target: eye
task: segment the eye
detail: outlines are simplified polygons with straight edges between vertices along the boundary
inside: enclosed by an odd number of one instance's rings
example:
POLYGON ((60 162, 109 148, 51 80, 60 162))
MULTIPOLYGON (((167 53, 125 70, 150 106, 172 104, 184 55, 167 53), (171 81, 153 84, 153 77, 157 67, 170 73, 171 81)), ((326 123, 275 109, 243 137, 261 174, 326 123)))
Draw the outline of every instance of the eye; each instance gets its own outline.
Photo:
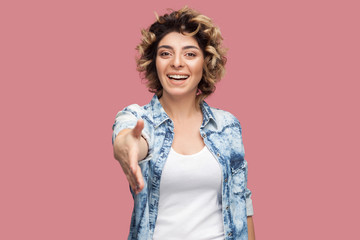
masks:
POLYGON ((195 57, 196 55, 196 54, 192 52, 189 52, 185 54, 186 56, 191 57, 195 57))
POLYGON ((170 55, 170 53, 166 51, 161 52, 159 54, 160 56, 164 56, 165 57, 170 55))

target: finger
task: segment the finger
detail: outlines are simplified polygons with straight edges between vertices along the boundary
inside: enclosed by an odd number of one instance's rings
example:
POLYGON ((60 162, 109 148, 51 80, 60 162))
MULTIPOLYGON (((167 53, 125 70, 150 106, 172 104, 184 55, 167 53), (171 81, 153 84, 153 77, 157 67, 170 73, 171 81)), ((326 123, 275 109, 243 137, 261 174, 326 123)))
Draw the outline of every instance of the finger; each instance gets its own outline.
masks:
POLYGON ((129 153, 129 165, 131 172, 131 173, 135 175, 137 167, 138 167, 138 152, 136 148, 132 148, 130 152, 129 153))
POLYGON ((126 156, 127 160, 123 159, 123 161, 119 161, 125 175, 127 179, 127 180, 134 192, 137 188, 136 175, 135 177, 134 171, 136 171, 136 165, 131 166, 131 161, 130 157, 131 157, 130 153, 126 156))
POLYGON ((136 181, 136 178, 134 176, 133 171, 130 166, 129 164, 125 164, 125 163, 121 165, 124 173, 125 174, 127 178, 129 183, 134 185, 136 181))
POLYGON ((138 165, 136 173, 136 180, 137 188, 137 192, 136 194, 140 193, 144 187, 144 183, 142 174, 140 166, 138 165))
POLYGON ((135 178, 133 177, 134 175, 130 173, 131 174, 126 174, 127 179, 130 186, 133 191, 134 192, 135 192, 137 188, 137 184, 135 178))
POLYGON ((140 138, 142 130, 143 130, 144 126, 144 121, 141 119, 140 118, 137 122, 136 126, 133 128, 132 133, 134 137, 139 138, 140 138))
MULTIPOLYGON (((140 173, 141 175, 141 169, 138 163, 138 153, 136 149, 132 149, 131 153, 130 151, 129 154, 129 158, 130 170, 129 174, 134 184, 133 189, 136 194, 137 194, 138 186, 138 179, 137 175, 140 173)), ((142 179, 142 174, 141 177, 142 179)))
POLYGON ((132 188, 135 194, 137 194, 141 192, 143 190, 144 186, 144 182, 140 166, 138 165, 136 169, 136 173, 131 177, 132 185, 133 183, 132 188))

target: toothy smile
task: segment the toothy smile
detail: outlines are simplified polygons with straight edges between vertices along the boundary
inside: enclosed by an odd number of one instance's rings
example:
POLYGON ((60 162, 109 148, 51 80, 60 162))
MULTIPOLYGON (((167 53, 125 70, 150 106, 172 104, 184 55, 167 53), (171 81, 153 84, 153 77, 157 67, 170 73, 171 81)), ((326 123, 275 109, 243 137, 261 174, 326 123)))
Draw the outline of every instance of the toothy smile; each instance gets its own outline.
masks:
POLYGON ((176 80, 184 80, 188 78, 190 76, 188 75, 174 75, 172 74, 170 75, 171 74, 167 75, 168 78, 176 80))

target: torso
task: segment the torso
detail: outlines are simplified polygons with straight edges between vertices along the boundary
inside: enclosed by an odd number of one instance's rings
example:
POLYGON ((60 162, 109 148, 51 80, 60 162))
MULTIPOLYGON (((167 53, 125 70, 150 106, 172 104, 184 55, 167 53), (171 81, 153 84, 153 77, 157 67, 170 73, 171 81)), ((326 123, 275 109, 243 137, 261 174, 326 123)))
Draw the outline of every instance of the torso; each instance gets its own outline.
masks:
POLYGON ((183 152, 185 156, 188 150, 190 155, 198 152, 202 149, 198 144, 203 147, 204 141, 208 149, 221 165, 222 187, 221 195, 222 199, 223 221, 226 235, 233 234, 233 238, 239 240, 247 240, 246 221, 247 210, 246 205, 249 198, 252 211, 250 192, 246 187, 247 165, 243 157, 244 153, 241 135, 241 127, 237 119, 228 112, 211 108, 204 102, 203 112, 204 116, 201 120, 192 121, 188 118, 184 118, 188 124, 184 126, 173 121, 168 121, 169 115, 165 114, 158 99, 155 95, 150 104, 143 107, 136 105, 131 105, 124 110, 117 116, 114 128, 115 133, 120 129, 131 127, 137 116, 143 118, 145 122, 144 132, 148 136, 151 151, 148 159, 146 159, 139 164, 143 173, 144 180, 147 184, 143 191, 134 196, 134 210, 132 216, 129 239, 152 239, 158 215, 160 195, 160 177, 167 161, 168 154, 171 150, 171 145, 179 153, 183 152), (199 130, 203 120, 204 126, 199 130), (188 147, 180 147, 183 145, 188 147))

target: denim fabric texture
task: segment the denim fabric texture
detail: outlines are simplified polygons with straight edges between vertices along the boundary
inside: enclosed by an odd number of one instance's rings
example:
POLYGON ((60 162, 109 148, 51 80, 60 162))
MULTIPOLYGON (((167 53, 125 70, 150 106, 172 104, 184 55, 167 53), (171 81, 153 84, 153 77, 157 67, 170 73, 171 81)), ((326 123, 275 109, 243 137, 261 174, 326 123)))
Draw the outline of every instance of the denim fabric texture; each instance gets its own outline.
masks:
MULTIPOLYGON (((222 210, 225 240, 243 240, 248 239, 247 224, 247 216, 253 216, 253 210, 251 196, 251 192, 247 187, 247 163, 244 157, 244 149, 242 140, 241 127, 239 121, 231 113, 211 107, 204 100, 201 105, 203 116, 203 122, 200 128, 200 133, 206 146, 218 161, 222 170, 222 210)), ((130 190, 134 199, 134 208, 132 214, 128 240, 151 240, 154 232, 157 217, 158 209, 161 174, 168 155, 170 151, 174 135, 174 126, 172 121, 166 113, 161 105, 156 94, 148 105, 142 106, 134 104, 127 107, 117 114, 113 128, 113 134, 112 138, 114 142, 116 136, 121 130, 134 127, 138 119, 143 119, 145 124, 141 135, 148 141, 149 151, 147 157, 139 162, 143 175, 145 186, 143 190, 136 195, 130 190)))

